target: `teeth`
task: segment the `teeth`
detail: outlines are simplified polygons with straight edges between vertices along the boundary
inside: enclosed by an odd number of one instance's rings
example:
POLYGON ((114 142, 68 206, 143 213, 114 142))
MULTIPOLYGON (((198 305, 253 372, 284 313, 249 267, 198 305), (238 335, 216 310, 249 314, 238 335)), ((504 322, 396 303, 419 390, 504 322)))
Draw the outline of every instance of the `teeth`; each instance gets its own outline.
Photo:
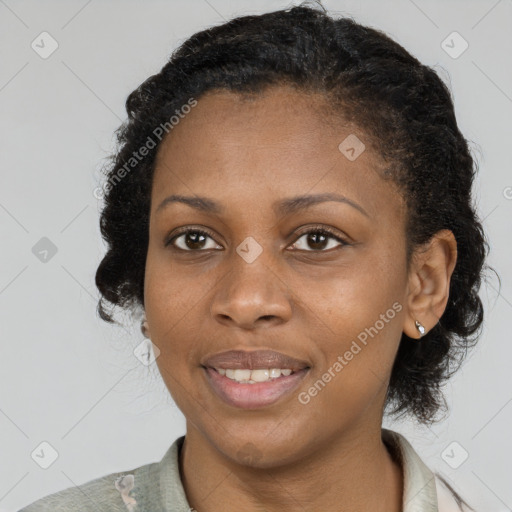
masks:
POLYGON ((252 381, 259 382, 264 382, 270 380, 270 376, 271 370, 265 369, 255 369, 257 370, 252 370, 250 377, 252 381))
POLYGON ((251 375, 251 371, 248 369, 237 369, 233 370, 227 369, 226 372, 226 376, 234 380, 241 381, 245 381, 250 379, 251 375))
POLYGON ((214 368, 218 373, 238 382, 243 383, 249 383, 266 382, 281 376, 288 376, 292 373, 292 369, 281 369, 277 368, 269 369, 256 369, 252 370, 248 369, 232 369, 214 368))

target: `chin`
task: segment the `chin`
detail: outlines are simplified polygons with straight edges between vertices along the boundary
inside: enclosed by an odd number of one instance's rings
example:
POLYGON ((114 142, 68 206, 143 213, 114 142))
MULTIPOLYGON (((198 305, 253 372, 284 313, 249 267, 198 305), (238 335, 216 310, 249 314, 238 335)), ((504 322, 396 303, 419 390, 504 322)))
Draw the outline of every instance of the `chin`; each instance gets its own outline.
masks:
POLYGON ((304 454, 297 451, 305 446, 304 442, 299 442, 297 436, 293 436, 283 439, 272 437, 272 429, 266 435, 262 430, 260 436, 254 435, 254 431, 246 430, 248 434, 238 437, 228 437, 225 435, 218 441, 214 439, 211 441, 224 456, 239 465, 253 468, 266 469, 275 468, 297 462, 304 454), (273 443, 268 443, 271 438, 273 443))

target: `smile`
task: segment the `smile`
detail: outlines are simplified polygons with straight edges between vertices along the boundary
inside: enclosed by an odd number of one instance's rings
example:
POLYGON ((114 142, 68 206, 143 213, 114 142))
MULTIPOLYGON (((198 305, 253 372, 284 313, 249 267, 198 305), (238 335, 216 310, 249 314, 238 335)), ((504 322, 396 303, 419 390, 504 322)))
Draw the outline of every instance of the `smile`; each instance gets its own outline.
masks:
POLYGON ((293 371, 289 369, 228 369, 204 367, 208 382, 214 393, 226 403, 234 407, 245 409, 252 409, 261 408, 272 404, 296 390, 309 370, 309 368, 293 371))
POLYGON ((280 375, 289 376, 293 371, 290 369, 281 369, 277 368, 269 369, 236 369, 214 368, 218 373, 229 378, 241 383, 247 383, 266 382, 282 376, 280 375))

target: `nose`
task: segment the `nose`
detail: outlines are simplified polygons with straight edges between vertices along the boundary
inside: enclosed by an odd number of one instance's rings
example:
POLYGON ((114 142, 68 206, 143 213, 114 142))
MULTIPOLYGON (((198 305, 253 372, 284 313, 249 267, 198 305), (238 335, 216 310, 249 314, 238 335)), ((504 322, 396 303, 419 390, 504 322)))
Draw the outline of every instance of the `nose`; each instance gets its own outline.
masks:
POLYGON ((277 270, 264 263, 262 255, 253 262, 248 263, 235 254, 236 261, 228 273, 220 280, 218 289, 214 295, 210 310, 212 316, 217 322, 227 325, 251 330, 261 327, 269 327, 273 325, 280 325, 290 320, 292 313, 292 302, 291 291, 286 282, 277 275, 277 270))

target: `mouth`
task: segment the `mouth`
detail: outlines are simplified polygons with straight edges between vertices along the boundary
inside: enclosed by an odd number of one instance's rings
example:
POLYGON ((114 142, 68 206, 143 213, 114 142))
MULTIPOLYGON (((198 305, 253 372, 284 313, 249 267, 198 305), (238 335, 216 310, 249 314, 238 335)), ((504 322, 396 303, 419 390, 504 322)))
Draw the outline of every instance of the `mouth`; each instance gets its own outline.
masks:
POLYGON ((309 365, 301 369, 281 368, 260 368, 256 369, 242 368, 231 368, 209 367, 203 366, 208 382, 214 393, 230 406, 243 409, 256 409, 268 406, 291 394, 300 384, 310 369, 309 365))

